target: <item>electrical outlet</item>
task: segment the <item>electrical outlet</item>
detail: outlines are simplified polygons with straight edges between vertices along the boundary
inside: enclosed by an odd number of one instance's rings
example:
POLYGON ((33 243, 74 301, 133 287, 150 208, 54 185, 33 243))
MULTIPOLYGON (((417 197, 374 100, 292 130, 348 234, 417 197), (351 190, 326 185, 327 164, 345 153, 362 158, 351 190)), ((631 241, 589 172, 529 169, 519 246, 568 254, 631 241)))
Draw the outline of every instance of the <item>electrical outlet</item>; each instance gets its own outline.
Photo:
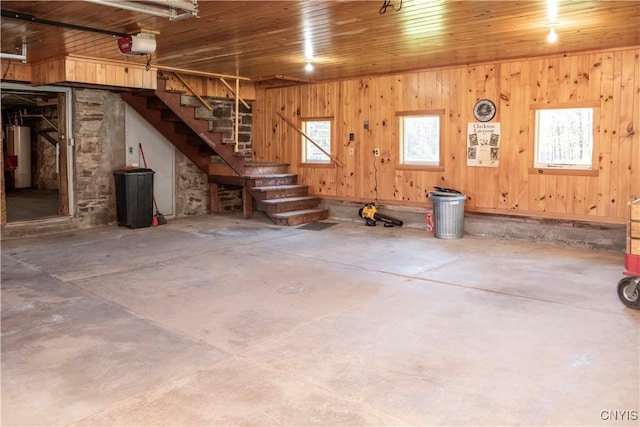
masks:
POLYGON ((133 147, 129 146, 128 148, 129 154, 133 154, 133 147))
POLYGON ((378 148, 374 148, 374 155, 375 157, 379 157, 380 155, 380 149, 378 148))

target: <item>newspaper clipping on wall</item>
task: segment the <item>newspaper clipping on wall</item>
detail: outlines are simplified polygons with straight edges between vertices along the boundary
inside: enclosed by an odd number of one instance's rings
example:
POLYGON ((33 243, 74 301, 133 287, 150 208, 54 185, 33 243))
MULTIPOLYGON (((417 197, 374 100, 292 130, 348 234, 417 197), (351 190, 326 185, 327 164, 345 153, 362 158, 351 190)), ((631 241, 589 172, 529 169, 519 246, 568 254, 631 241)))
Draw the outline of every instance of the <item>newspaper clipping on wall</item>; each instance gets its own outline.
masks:
POLYGON ((467 166, 498 167, 500 155, 500 123, 468 123, 467 142, 467 166))

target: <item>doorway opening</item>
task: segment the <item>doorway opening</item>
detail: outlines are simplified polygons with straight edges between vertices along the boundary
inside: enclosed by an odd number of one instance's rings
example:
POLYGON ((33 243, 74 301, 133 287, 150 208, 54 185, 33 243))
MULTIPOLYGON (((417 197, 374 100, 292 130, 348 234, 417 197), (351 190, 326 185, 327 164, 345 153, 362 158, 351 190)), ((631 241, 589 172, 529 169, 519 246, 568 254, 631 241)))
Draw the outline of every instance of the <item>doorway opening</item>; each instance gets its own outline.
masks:
POLYGON ((7 223, 37 220, 68 216, 70 211, 70 195, 67 159, 69 158, 66 134, 71 89, 51 87, 35 87, 2 83, 1 95, 3 160, 4 164, 4 189, 7 223))

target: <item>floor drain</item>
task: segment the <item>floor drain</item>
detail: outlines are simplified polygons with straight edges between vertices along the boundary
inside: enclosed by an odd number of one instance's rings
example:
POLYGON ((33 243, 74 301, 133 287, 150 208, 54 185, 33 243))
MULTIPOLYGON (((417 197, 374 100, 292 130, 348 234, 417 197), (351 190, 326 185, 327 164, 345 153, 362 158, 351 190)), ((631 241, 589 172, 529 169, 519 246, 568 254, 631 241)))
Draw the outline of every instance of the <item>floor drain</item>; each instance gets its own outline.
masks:
POLYGON ((301 286, 285 286, 277 289, 276 292, 280 293, 281 294, 301 294, 307 291, 306 290, 305 288, 301 286))

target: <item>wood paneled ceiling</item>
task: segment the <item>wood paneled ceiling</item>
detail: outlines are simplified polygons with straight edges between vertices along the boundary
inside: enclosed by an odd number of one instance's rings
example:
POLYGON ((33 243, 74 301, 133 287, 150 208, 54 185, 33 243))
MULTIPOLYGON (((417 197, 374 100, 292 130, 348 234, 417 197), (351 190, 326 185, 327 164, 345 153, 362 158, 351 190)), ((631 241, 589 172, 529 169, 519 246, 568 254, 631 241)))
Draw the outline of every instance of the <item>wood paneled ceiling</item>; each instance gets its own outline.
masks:
MULTIPOLYGON (((291 80, 322 81, 500 60, 640 45, 640 1, 557 1, 557 18, 549 17, 548 1, 475 1, 393 0, 385 12, 381 14, 382 1, 202 1, 198 2, 198 18, 176 21, 82 1, 2 1, 1 10, 24 13, 39 19, 100 29, 120 33, 133 33, 143 28, 159 32, 152 64, 204 72, 238 75, 256 80, 267 80, 276 76, 291 80), (551 45, 545 40, 552 20, 557 22, 558 41, 551 45), (310 52, 315 70, 305 72, 305 51, 310 52)), ((117 51, 117 36, 1 18, 1 51, 14 54, 25 36, 28 44, 28 61, 32 63, 69 54, 121 61, 144 62, 142 57, 125 57, 117 51)))

